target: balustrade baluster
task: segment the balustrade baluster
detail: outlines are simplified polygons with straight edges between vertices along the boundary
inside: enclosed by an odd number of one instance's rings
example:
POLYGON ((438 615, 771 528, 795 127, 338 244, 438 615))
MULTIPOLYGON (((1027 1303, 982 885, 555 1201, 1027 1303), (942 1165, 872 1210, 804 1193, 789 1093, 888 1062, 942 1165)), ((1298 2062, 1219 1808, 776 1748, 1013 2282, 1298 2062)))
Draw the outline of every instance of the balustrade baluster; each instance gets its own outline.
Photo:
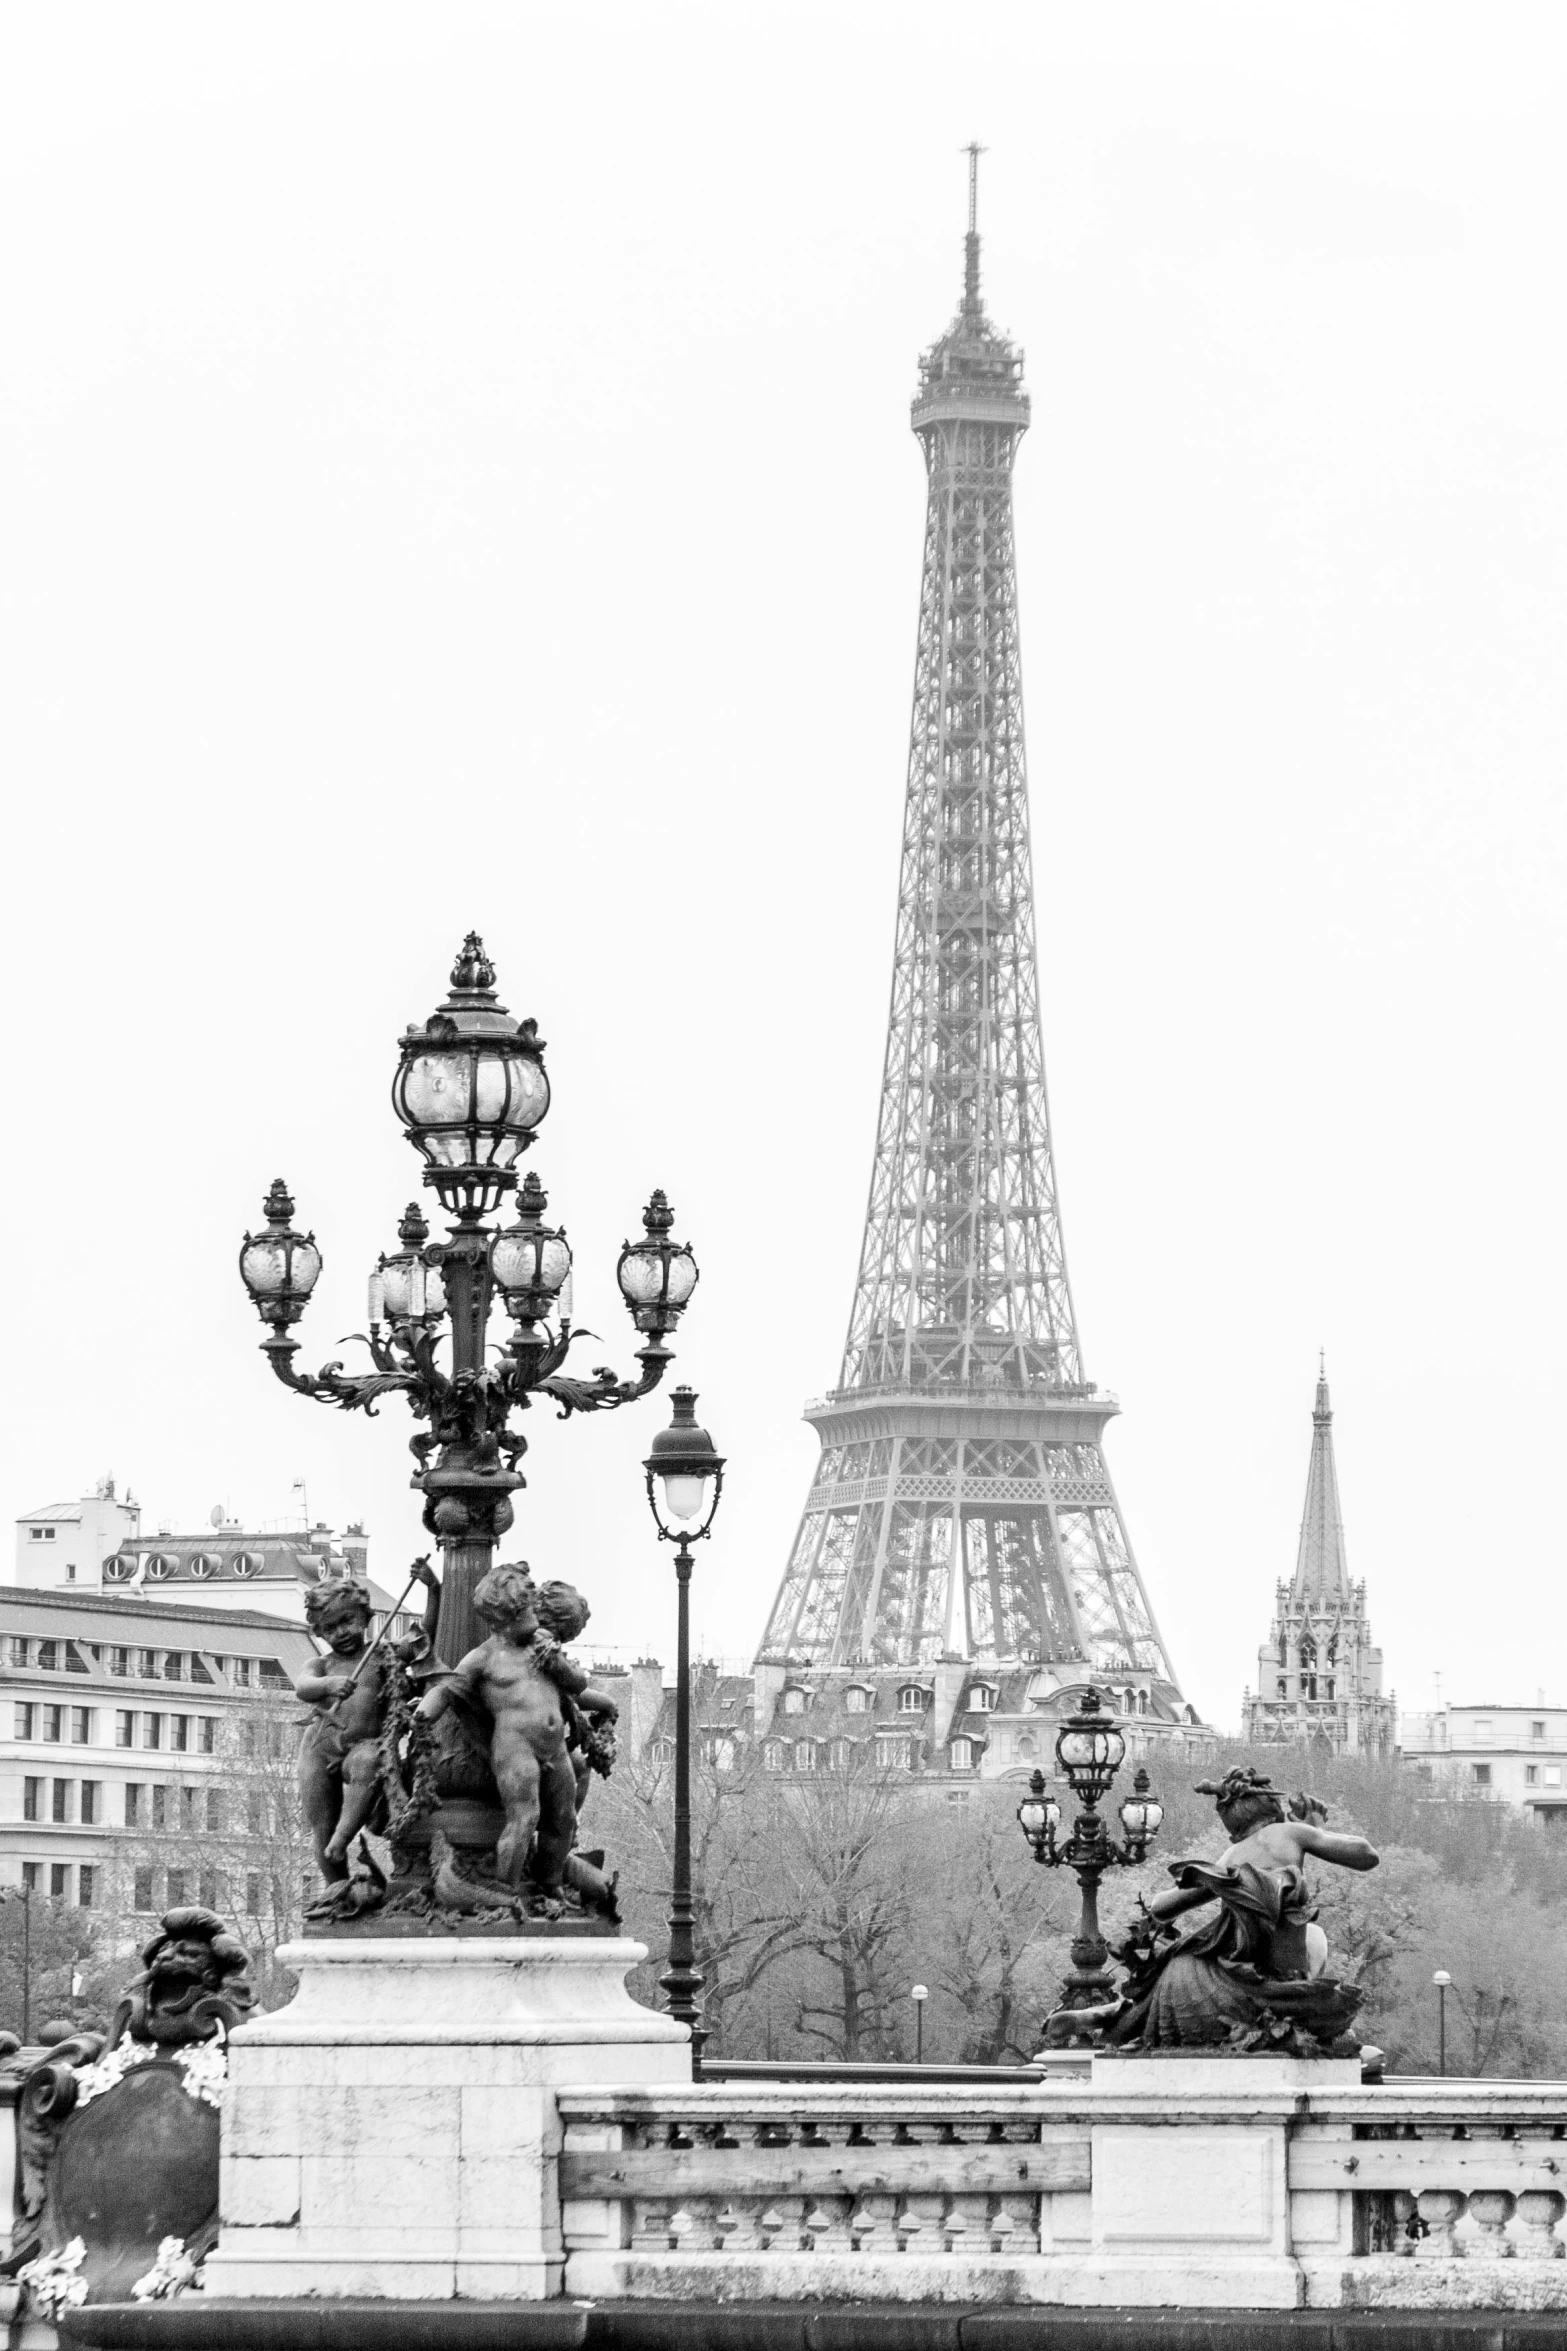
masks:
POLYGON ((1416 2256, 1420 2259, 1449 2259, 1461 2257, 1464 2249, 1454 2241, 1454 2227, 1463 2214, 1467 2199, 1461 2190, 1427 2190, 1420 2191, 1417 2200, 1417 2209, 1427 2233, 1420 2237, 1416 2247, 1416 2256))
POLYGON ((1510 2258, 1514 2253, 1514 2246, 1504 2233, 1515 2209, 1515 2197, 1511 2192, 1496 2190, 1482 2190, 1471 2192, 1468 2202, 1469 2215, 1475 2222, 1480 2236, 1472 2249, 1478 2257, 1492 2259, 1510 2258))
POLYGON ((1516 2215, 1520 2231, 1515 2250, 1520 2259, 1561 2259, 1567 2248, 1553 2232, 1567 2210, 1567 2197, 1557 2190, 1530 2190, 1519 2193, 1516 2198, 1516 2215))
POLYGON ((850 2230, 858 2251, 863 2255, 896 2255, 900 2249, 897 2227, 897 2198, 889 2194, 861 2195, 850 2217, 850 2230))

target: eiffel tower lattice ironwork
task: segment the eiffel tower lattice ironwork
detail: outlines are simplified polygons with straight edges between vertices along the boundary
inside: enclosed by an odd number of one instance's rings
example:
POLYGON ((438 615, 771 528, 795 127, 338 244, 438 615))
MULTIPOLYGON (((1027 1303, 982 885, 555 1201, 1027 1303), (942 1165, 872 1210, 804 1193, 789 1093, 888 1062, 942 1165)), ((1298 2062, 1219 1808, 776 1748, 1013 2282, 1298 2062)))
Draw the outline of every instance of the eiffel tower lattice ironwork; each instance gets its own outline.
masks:
POLYGON ((823 1665, 927 1663, 942 1654, 1051 1661, 1101 1677, 1132 1669, 1160 1713, 1188 1719, 1124 1527, 1100 1441, 1117 1403, 1085 1379, 1061 1235, 1041 1042, 1026 781, 1011 480, 1016 447, 1030 419, 1019 351, 990 324, 981 300, 972 149, 963 300, 953 324, 922 358, 911 422, 926 455, 928 501, 891 1005, 873 1173, 859 1271, 839 1386, 806 1414, 821 1435, 822 1457, 759 1655, 823 1665))

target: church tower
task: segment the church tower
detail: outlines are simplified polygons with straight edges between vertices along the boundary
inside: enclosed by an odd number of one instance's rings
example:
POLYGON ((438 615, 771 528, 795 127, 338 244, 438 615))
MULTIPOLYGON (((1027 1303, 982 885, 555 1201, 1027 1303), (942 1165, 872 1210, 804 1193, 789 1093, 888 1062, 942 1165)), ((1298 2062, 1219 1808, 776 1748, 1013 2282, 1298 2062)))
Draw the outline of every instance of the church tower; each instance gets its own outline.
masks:
POLYGON ((1373 1645, 1366 1610, 1366 1586, 1349 1579, 1332 1438, 1332 1414, 1324 1363, 1317 1382, 1308 1482, 1294 1578, 1276 1587, 1276 1614, 1269 1641, 1259 1650, 1258 1694, 1245 1696, 1243 1733, 1252 1742, 1322 1743, 1335 1754, 1390 1758, 1394 1742, 1395 1707, 1382 1690, 1383 1652, 1373 1645))

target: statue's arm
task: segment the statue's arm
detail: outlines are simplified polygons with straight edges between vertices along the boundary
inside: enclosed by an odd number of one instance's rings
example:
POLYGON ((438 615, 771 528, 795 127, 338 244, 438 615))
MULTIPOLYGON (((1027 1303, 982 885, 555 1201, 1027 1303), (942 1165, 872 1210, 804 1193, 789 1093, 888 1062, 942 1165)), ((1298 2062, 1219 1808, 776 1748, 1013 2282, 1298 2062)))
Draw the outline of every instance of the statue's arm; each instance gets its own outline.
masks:
POLYGON ((1146 1900, 1145 1905, 1149 1915, 1159 1920, 1170 1919, 1215 1900, 1218 1896, 1211 1887, 1173 1887, 1146 1900))
POLYGON ((1378 1867, 1379 1855, 1367 1840, 1361 1837, 1328 1830, 1308 1821, 1292 1824, 1302 1850, 1332 1864, 1363 1872, 1378 1867))
POLYGON ((486 1657, 485 1646, 481 1645, 470 1651, 455 1668, 440 1677, 421 1700, 417 1710, 419 1719, 432 1721, 444 1714, 455 1698, 478 1700, 481 1696, 483 1672, 486 1657))
POLYGON ((342 1687, 346 1686, 347 1674, 331 1674, 328 1669, 333 1661, 322 1656, 311 1660, 293 1682, 294 1694, 303 1702, 310 1705, 319 1705, 336 1696, 342 1687))

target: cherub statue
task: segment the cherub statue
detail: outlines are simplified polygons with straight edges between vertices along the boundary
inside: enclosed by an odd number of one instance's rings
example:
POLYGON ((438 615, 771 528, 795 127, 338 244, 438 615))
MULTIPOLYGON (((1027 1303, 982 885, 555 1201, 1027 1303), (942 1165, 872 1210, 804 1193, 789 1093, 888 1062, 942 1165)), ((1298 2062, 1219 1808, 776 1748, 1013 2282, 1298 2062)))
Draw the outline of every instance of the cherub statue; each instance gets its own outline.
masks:
MULTIPOLYGON (((489 1717, 491 1767, 506 1818, 496 1856, 498 1881, 520 1894, 532 1851, 531 1875, 546 1916, 560 1915, 563 1875, 575 1835, 578 1777, 569 1748, 568 1709, 591 1691, 589 1677, 567 1657, 541 1623, 538 1593, 525 1564, 491 1567, 474 1592, 474 1611, 493 1628, 488 1638, 433 1684, 418 1704, 418 1717, 432 1723, 454 1705, 477 1706, 489 1717)), ((574 1613, 562 1597, 571 1587, 559 1587, 549 1606, 557 1623, 570 1622, 574 1613)), ((602 1692, 593 1692, 597 1713, 613 1715, 615 1709, 602 1692)))
POLYGON ((608 1778, 617 1753, 613 1726, 618 1719, 618 1705, 603 1688, 587 1680, 574 1690, 555 1673, 556 1661, 567 1666, 573 1678, 581 1670, 559 1653, 559 1646, 580 1637, 592 1615, 588 1602, 575 1587, 557 1578, 538 1587, 535 1605, 541 1629, 534 1642, 546 1670, 562 1689, 568 1748, 574 1767, 576 1817, 580 1824, 593 1770, 608 1778))
MULTIPOLYGON (((300 1747, 299 1780, 303 1811, 316 1847, 318 1865, 329 1889, 349 1880, 349 1848, 362 1827, 374 1826, 382 1800, 379 1744, 382 1727, 385 1655, 368 1636, 373 1612, 368 1584, 356 1577, 332 1577, 317 1582, 305 1595, 307 1628, 327 1644, 328 1655, 314 1657, 293 1683, 297 1697, 315 1712, 300 1747)), ((427 1561, 414 1562, 410 1576, 426 1586, 431 1613, 438 1603, 439 1585, 427 1561)))
POLYGON ((1309 2050, 1343 2042, 1362 1997, 1359 1987, 1326 1977, 1327 1939, 1316 1923, 1304 1865, 1308 1856, 1361 1872, 1376 1868, 1380 1856, 1364 1838, 1327 1829, 1325 1805, 1303 1794, 1286 1803, 1264 1775, 1239 1766, 1218 1783, 1197 1783, 1197 1792, 1211 1794, 1230 1841, 1216 1862, 1190 1858, 1169 1865, 1175 1886, 1144 1905, 1142 1919, 1116 1954, 1128 1965, 1128 1998, 1106 2022, 1106 2040, 1121 2046, 1303 2045, 1309 2050), (1182 1913, 1216 1901, 1221 1905, 1218 1917, 1178 1940, 1170 1923, 1182 1913))

